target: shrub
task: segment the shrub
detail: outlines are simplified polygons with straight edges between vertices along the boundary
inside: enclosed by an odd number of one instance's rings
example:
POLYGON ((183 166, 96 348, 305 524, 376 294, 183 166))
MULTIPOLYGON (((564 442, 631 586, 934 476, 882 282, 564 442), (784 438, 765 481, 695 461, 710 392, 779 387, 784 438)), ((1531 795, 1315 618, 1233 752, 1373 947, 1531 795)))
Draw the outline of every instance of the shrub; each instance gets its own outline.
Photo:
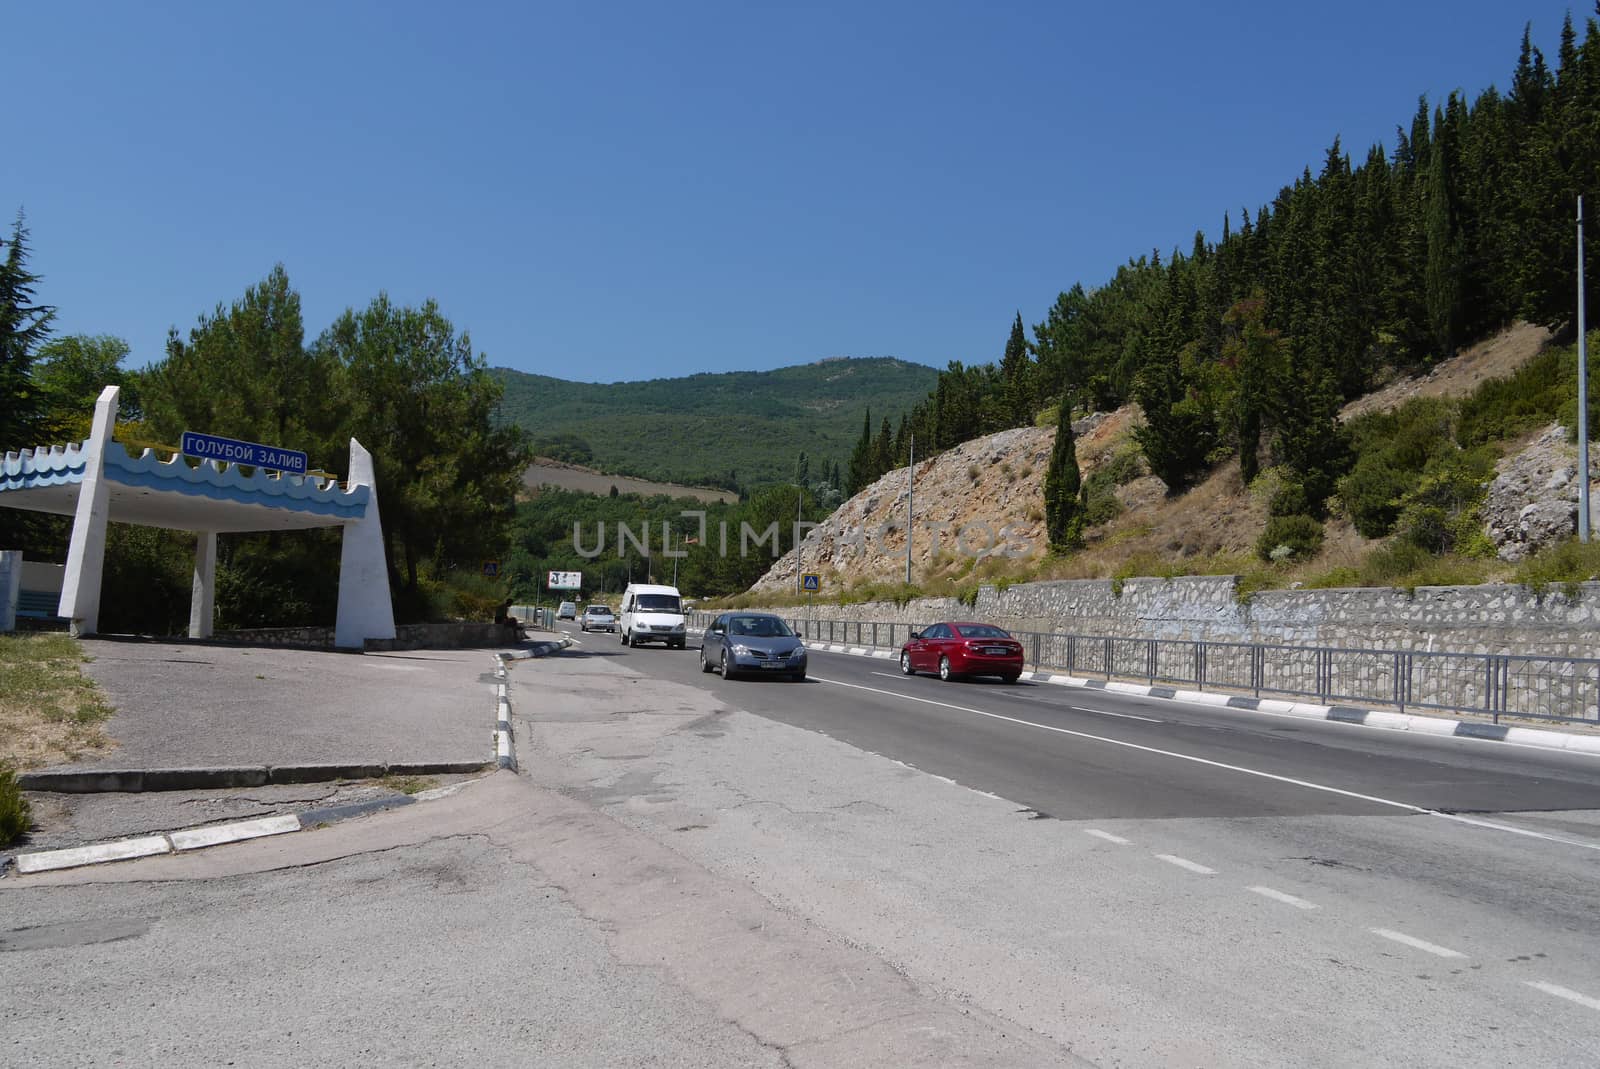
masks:
POLYGON ((29 829, 31 823, 29 802, 23 797, 13 768, 8 764, 0 764, 0 846, 5 846, 17 839, 29 829))
POLYGON ((1567 597, 1574 600, 1580 595, 1579 584, 1600 575, 1600 542, 1581 543, 1571 540, 1548 548, 1542 552, 1521 562, 1515 572, 1515 581, 1528 586, 1540 595, 1546 593, 1552 584, 1561 584, 1567 597))
POLYGON ((1390 412, 1370 413, 1352 421, 1349 429, 1357 458, 1350 472, 1338 481, 1338 499, 1360 533, 1369 538, 1383 537, 1394 529, 1409 496, 1416 490, 1428 468, 1450 458, 1456 451, 1452 438, 1457 409, 1450 402, 1431 398, 1415 399, 1390 412))
POLYGON ((1269 521, 1256 546, 1258 558, 1277 562, 1287 559, 1303 560, 1314 556, 1321 551, 1324 538, 1323 524, 1312 516, 1302 515, 1273 516, 1269 521))
POLYGON ((1284 518, 1309 515, 1310 502, 1303 485, 1296 481, 1284 481, 1271 498, 1268 507, 1269 515, 1275 518, 1284 518))
POLYGON ((1413 489, 1402 498, 1402 507, 1395 525, 1404 539, 1436 554, 1457 553, 1469 556, 1492 555, 1492 547, 1482 528, 1481 510, 1494 469, 1494 455, 1487 447, 1443 455, 1431 462, 1413 489))
MULTIPOLYGON (((1509 377, 1485 382, 1462 403, 1457 439, 1465 447, 1513 436, 1558 420, 1570 428, 1575 426, 1577 361, 1574 346, 1546 351, 1524 365, 1509 377)), ((1600 411, 1596 403, 1600 390, 1595 374, 1600 371, 1600 358, 1591 339, 1590 355, 1590 413, 1591 427, 1600 411)))

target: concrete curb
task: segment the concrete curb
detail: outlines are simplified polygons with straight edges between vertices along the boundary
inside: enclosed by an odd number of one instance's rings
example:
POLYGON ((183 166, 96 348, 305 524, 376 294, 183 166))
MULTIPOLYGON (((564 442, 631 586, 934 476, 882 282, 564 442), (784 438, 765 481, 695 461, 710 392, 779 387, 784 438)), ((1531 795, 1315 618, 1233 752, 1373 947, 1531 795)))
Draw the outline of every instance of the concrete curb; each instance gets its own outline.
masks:
POLYGON ((16 778, 22 790, 64 793, 133 793, 157 791, 262 787, 271 784, 301 784, 346 779, 368 779, 394 775, 428 775, 469 774, 483 770, 489 762, 475 761, 449 762, 396 762, 231 766, 204 768, 49 770, 21 774, 16 778))
MULTIPOLYGON (((1581 734, 1550 728, 1501 725, 1340 705, 1332 706, 1275 699, 1260 699, 1216 692, 1195 691, 1160 685, 1149 685, 1083 678, 1042 671, 1025 672, 1022 678, 1045 684, 1098 690, 1248 712, 1258 712, 1423 734, 1508 742, 1519 745, 1600 756, 1600 735, 1581 734)), ((896 650, 807 642, 808 649, 891 660, 897 656, 896 650)))
POLYGON ((8 858, 0 857, 0 872, 8 859, 14 862, 18 875, 27 875, 132 859, 188 852, 205 848, 318 828, 335 822, 445 796, 465 787, 464 783, 417 793, 278 815, 61 849, 18 854, 8 858))

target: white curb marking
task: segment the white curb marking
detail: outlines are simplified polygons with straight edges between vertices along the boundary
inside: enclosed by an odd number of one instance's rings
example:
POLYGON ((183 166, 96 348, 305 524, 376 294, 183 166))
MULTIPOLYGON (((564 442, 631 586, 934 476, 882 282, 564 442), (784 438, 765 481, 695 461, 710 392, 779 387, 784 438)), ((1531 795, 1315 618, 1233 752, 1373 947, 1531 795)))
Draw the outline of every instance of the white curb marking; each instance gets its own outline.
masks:
POLYGON ((1293 895, 1265 886, 1250 886, 1248 890, 1273 900, 1304 910, 1313 910, 1318 908, 1316 904, 1293 895))
POLYGON ((197 828, 173 832, 169 836, 175 849, 184 851, 302 830, 298 815, 286 814, 220 825, 197 828))
POLYGON ((1167 854, 1155 854, 1157 858, 1165 862, 1195 873, 1205 875, 1216 874, 1216 870, 1178 856, 1167 854))
POLYGON ((1548 994, 1568 1000, 1595 1010, 1600 1011, 1600 999, 1593 998, 1568 988, 1542 981, 1524 981, 1527 985, 1548 994))
POLYGON ((1131 845, 1131 840, 1110 833, 1099 829, 1083 829, 1085 834, 1119 845, 1131 845))
POLYGON ((1442 958, 1461 959, 1468 957, 1463 953, 1392 930, 1376 928, 1369 929, 1369 931, 1379 936, 1442 958))
POLYGON ((28 874, 156 855, 170 853, 172 848, 166 836, 150 836, 81 847, 19 855, 14 859, 19 874, 28 874))

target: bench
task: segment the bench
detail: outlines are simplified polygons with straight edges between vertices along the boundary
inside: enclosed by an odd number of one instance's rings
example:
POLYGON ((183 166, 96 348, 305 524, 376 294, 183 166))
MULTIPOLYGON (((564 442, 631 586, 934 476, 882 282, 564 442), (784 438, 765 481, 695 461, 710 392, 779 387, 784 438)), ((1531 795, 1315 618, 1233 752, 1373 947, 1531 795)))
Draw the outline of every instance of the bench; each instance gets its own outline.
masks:
POLYGON ((58 616, 58 611, 60 596, 59 592, 43 591, 19 590, 15 616, 19 619, 38 620, 48 622, 64 622, 63 618, 58 616))

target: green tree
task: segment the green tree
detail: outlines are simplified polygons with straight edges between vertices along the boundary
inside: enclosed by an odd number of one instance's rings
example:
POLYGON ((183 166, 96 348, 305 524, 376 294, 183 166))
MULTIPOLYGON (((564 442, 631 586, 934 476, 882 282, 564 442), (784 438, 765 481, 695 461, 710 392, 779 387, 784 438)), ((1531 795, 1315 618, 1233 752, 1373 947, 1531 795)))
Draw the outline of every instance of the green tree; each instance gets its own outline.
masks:
POLYGON ((1002 419, 1006 427, 1031 426, 1034 407, 1033 385, 1034 373, 1021 316, 1018 311, 1013 322, 1000 365, 1002 419))
POLYGON ((488 375, 483 357, 474 354, 468 334, 458 333, 430 299, 420 308, 396 306, 382 293, 362 311, 346 310, 313 345, 318 360, 337 368, 338 393, 348 412, 340 425, 373 453, 392 576, 404 602, 415 607, 419 601, 419 568, 426 559, 442 570, 467 565, 500 549, 514 508, 514 497, 531 454, 520 429, 498 424, 494 418, 501 387, 488 375))
POLYGON ((29 233, 20 210, 13 224, 10 240, 0 240, 5 256, 0 262, 0 452, 40 444, 32 439, 42 430, 43 403, 33 377, 33 365, 39 349, 48 337, 55 314, 54 307, 36 302, 35 287, 40 277, 27 269, 29 233))
POLYGON ((873 450, 872 427, 869 407, 865 412, 862 433, 851 453, 847 468, 845 492, 846 496, 853 496, 872 482, 877 477, 872 473, 873 461, 873 450))
POLYGON ((1062 553, 1081 547, 1084 522, 1084 509, 1081 497, 1081 474, 1076 456, 1070 397, 1064 393, 1060 399, 1056 434, 1043 486, 1048 541, 1052 550, 1062 553))
POLYGON ((119 385, 119 418, 124 421, 141 419, 136 376, 120 367, 131 350, 127 342, 115 336, 69 335, 49 340, 40 349, 34 371, 34 383, 44 407, 44 417, 51 439, 82 439, 88 436, 95 402, 105 386, 119 385))
POLYGON ((314 467, 333 468, 342 462, 345 447, 336 428, 339 420, 333 409, 333 367, 325 353, 306 350, 299 297, 281 263, 239 300, 202 317, 184 341, 175 328, 169 331, 166 358, 140 375, 139 388, 149 434, 171 443, 185 430, 204 431, 308 451, 314 467))

